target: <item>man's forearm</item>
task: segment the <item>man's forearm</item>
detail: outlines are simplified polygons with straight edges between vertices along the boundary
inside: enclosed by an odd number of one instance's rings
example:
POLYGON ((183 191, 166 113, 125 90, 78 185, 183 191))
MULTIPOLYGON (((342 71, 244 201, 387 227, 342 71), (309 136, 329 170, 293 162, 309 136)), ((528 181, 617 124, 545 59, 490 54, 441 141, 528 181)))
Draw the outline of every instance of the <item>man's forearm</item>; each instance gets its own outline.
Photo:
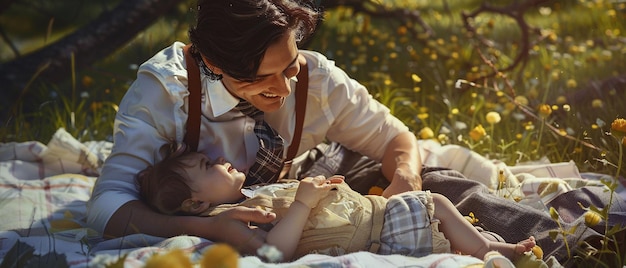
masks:
POLYGON ((243 207, 237 207, 223 211, 217 215, 209 217, 197 216, 172 216, 156 213, 140 201, 131 201, 120 207, 109 220, 105 229, 105 238, 112 238, 137 233, 142 233, 162 237, 171 237, 179 235, 186 235, 197 236, 217 242, 228 243, 242 253, 253 254, 262 245, 265 238, 265 232, 259 229, 251 229, 248 222, 268 223, 274 220, 277 215, 259 209, 243 207))
POLYGON ((416 174, 415 182, 410 182, 417 184, 421 189, 421 180, 418 178, 421 171, 421 162, 417 145, 417 140, 413 133, 407 131, 396 136, 388 145, 385 151, 382 163, 382 170, 383 174, 388 180, 392 181, 398 168, 409 174, 416 174))
POLYGON ((110 238, 119 237, 131 234, 140 233, 162 237, 170 237, 183 234, 193 235, 206 237, 211 234, 206 233, 204 234, 194 233, 194 228, 190 228, 197 217, 172 216, 156 213, 140 201, 136 200, 127 203, 120 207, 112 216, 106 226, 104 236, 106 238, 110 238))

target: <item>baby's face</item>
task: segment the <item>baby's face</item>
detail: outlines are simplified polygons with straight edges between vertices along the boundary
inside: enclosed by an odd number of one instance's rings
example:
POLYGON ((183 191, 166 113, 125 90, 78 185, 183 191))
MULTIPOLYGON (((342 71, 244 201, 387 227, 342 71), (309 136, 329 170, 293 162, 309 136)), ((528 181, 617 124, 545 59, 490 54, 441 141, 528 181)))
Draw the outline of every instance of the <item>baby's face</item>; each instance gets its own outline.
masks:
POLYGON ((190 167, 186 168, 185 170, 191 182, 190 185, 192 192, 192 198, 215 205, 226 203, 232 203, 238 201, 243 197, 240 191, 246 178, 244 174, 233 168, 231 164, 226 162, 221 158, 215 161, 211 161, 208 157, 200 153, 194 153, 184 160, 190 167))

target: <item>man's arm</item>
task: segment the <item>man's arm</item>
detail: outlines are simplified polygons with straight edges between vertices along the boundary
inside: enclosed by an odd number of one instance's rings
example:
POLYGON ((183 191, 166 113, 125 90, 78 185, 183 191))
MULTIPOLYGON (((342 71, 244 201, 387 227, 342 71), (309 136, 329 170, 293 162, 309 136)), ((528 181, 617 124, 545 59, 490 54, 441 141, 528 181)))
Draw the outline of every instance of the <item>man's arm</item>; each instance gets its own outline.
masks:
POLYGON ((395 194, 403 192, 422 189, 422 180, 420 174, 422 167, 418 149, 417 140, 414 134, 409 131, 406 131, 399 134, 387 145, 382 162, 382 171, 385 177, 390 179, 390 185, 383 191, 383 196, 388 197, 395 194))
POLYGON ((268 223, 274 220, 276 215, 259 209, 240 207, 233 208, 211 217, 187 216, 172 216, 156 213, 139 200, 127 202, 115 212, 108 222, 105 229, 105 238, 118 237, 135 233, 141 233, 163 237, 170 237, 184 234, 202 237, 214 241, 226 242, 241 252, 248 253, 255 253, 256 249, 262 245, 262 239, 251 239, 259 236, 260 230, 250 228, 248 222, 268 223))

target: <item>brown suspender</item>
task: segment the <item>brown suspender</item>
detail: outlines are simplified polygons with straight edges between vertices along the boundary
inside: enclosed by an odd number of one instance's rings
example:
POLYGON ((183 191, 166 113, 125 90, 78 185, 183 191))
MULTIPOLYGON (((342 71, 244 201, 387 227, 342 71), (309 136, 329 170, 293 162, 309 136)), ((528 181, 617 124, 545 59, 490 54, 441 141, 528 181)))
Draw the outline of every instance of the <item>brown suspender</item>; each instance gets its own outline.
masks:
MULTIPOLYGON (((201 91, 200 72, 197 64, 194 58, 189 52, 190 44, 183 47, 186 63, 187 63, 189 99, 189 109, 185 135, 184 140, 185 144, 193 151, 197 151, 200 129, 201 91)), ((307 102, 308 82, 308 69, 306 64, 301 66, 301 69, 297 76, 298 81, 296 85, 296 123, 293 140, 288 149, 283 170, 281 174, 280 178, 284 178, 285 172, 290 168, 293 158, 295 158, 299 148, 302 132, 307 102)))
POLYGON ((188 116, 184 141, 187 146, 193 151, 197 151, 199 139, 200 126, 201 118, 200 120, 201 100, 201 87, 200 72, 197 63, 189 51, 191 45, 186 45, 183 49, 187 66, 188 78, 188 88, 189 94, 188 98, 189 102, 188 112, 188 116))

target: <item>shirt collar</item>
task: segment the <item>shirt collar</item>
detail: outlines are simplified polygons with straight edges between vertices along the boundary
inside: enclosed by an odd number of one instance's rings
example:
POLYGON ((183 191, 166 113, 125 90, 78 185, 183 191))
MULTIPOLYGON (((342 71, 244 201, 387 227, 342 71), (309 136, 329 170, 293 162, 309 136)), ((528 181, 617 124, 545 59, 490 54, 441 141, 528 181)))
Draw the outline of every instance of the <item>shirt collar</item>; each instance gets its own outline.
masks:
POLYGON ((218 117, 228 112, 234 108, 239 102, 239 98, 233 96, 224 86, 221 81, 213 81, 209 79, 205 76, 202 77, 206 86, 207 91, 206 96, 207 94, 209 101, 206 103, 210 103, 210 107, 212 110, 214 116, 218 117))

